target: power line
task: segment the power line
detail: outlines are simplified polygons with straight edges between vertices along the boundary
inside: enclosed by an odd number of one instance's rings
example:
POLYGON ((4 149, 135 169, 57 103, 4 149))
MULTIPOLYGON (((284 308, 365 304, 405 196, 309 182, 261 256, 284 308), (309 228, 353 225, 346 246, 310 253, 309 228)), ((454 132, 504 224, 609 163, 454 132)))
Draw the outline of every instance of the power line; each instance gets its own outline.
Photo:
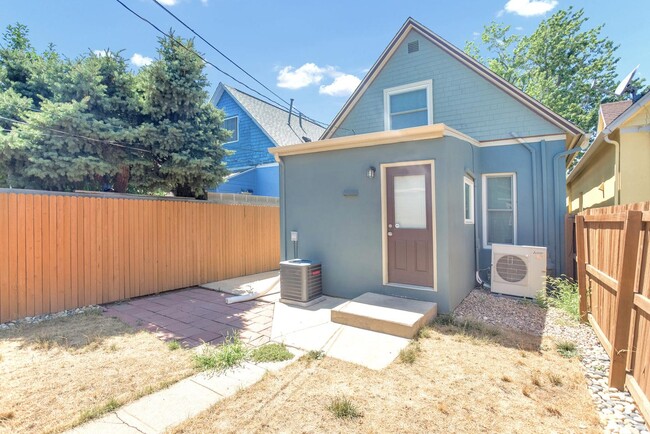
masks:
POLYGON ((26 125, 34 127, 39 129, 48 131, 53 132, 61 136, 70 137, 86 140, 112 146, 138 151, 140 152, 153 153, 152 151, 145 149, 122 144, 116 142, 93 138, 69 133, 65 131, 52 128, 44 126, 37 125, 23 121, 2 116, 0 116, 0 119, 11 122, 17 124, 26 125))
MULTIPOLYGON (((200 34, 156 0, 153 0, 156 4, 186 28, 245 74, 285 104, 291 108, 290 103, 288 102, 252 75, 228 56, 211 43, 200 34)), ((258 91, 252 88, 207 60, 194 51, 190 50, 179 41, 172 40, 187 50, 190 51, 206 63, 213 67, 223 74, 232 79, 243 86, 259 95, 277 107, 288 111, 288 109, 277 101, 258 91)), ((159 32, 164 35, 171 38, 171 36, 164 32, 149 20, 131 9, 120 0, 115 0, 121 5, 133 14, 151 26, 159 32)), ((302 115, 305 119, 321 126, 327 127, 330 124, 311 118, 303 113, 294 106, 293 109, 298 113, 302 115)))
POLYGON ((226 76, 269 101, 276 105, 281 106, 278 102, 254 89, 217 66, 213 63, 207 60, 195 51, 187 47, 175 38, 161 29, 149 20, 136 12, 120 0, 114 0, 119 3, 119 4, 141 20, 147 23, 157 31, 168 38, 174 43, 175 43, 194 55, 226 76))

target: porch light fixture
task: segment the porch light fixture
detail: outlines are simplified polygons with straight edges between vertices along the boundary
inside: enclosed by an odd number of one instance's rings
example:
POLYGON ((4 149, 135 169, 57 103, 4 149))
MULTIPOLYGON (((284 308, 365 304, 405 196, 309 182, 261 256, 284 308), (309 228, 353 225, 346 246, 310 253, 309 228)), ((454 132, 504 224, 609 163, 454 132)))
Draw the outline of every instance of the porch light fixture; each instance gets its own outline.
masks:
POLYGON ((369 179, 373 179, 375 177, 376 169, 374 166, 370 166, 367 170, 367 172, 366 174, 369 179))

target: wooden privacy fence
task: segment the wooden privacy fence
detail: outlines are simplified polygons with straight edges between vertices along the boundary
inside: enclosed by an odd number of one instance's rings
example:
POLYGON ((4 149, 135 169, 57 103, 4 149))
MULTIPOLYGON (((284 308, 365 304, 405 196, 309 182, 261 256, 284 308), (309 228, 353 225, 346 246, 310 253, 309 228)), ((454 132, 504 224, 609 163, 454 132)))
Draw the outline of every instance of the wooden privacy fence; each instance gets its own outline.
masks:
POLYGON ((589 321, 610 358, 609 385, 621 390, 625 387, 630 391, 646 420, 650 420, 650 327, 650 202, 630 205, 588 210, 576 216, 577 271, 580 296, 580 313, 583 321, 589 321))
POLYGON ((279 208, 270 206, 228 205, 188 200, 97 195, 10 192, 0 190, 0 322, 94 304, 111 302, 195 285, 203 283, 277 269, 279 260, 279 208))

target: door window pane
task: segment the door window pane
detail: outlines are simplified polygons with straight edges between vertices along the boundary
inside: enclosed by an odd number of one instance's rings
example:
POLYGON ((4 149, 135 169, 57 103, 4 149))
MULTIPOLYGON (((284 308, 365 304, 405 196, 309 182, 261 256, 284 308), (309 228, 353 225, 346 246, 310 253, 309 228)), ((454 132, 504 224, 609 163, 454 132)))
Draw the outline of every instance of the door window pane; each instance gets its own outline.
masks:
POLYGON ((395 225, 401 229, 427 229, 426 202, 426 184, 425 175, 407 175, 405 176, 394 176, 394 193, 395 225))

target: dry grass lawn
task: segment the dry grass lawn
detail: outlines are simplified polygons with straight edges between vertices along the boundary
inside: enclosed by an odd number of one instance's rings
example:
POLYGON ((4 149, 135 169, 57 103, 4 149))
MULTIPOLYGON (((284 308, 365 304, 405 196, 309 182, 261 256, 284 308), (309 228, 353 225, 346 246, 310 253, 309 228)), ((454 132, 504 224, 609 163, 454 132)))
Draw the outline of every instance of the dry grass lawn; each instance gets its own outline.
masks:
POLYGON ((267 375, 262 381, 224 401, 175 429, 175 433, 236 432, 258 433, 277 432, 378 433, 385 432, 530 433, 569 432, 592 433, 600 432, 596 410, 588 393, 578 360, 562 358, 556 351, 553 341, 539 342, 540 338, 477 327, 466 329, 453 325, 439 325, 432 327, 413 347, 414 358, 405 357, 379 372, 326 357, 322 360, 303 359, 278 373, 267 375), (336 419, 331 409, 342 403, 341 398, 348 400, 362 416, 336 419))
POLYGON ((115 318, 107 318, 96 312, 57 319, 34 325, 26 325, 16 329, 0 332, 0 381, 2 385, 0 396, 0 432, 59 432, 141 396, 155 391, 192 374, 194 370, 189 351, 179 349, 173 352, 165 344, 147 332, 137 332, 115 318))

